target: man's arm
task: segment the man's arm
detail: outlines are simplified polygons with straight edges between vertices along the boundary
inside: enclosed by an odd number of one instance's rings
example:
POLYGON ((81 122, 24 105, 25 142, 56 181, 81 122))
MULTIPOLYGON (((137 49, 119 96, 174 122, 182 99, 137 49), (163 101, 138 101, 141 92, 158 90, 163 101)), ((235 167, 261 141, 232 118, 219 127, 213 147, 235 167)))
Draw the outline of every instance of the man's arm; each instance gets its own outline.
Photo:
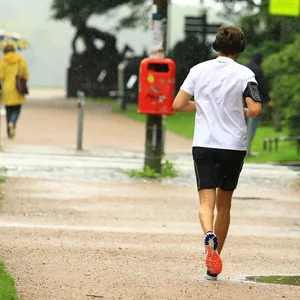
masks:
POLYGON ((246 97, 247 108, 244 108, 244 113, 245 117, 250 118, 255 118, 259 116, 261 114, 262 108, 261 102, 256 101, 254 100, 250 97, 246 97))
POLYGON ((249 81, 245 90, 243 94, 245 100, 248 108, 244 108, 244 115, 249 118, 254 118, 258 117, 261 113, 262 109, 261 99, 259 91, 257 82, 253 81, 249 81))
POLYGON ((182 90, 180 90, 177 95, 174 101, 172 106, 174 111, 177 112, 192 112, 196 111, 196 106, 195 102, 190 101, 190 100, 192 97, 193 96, 189 94, 182 90))

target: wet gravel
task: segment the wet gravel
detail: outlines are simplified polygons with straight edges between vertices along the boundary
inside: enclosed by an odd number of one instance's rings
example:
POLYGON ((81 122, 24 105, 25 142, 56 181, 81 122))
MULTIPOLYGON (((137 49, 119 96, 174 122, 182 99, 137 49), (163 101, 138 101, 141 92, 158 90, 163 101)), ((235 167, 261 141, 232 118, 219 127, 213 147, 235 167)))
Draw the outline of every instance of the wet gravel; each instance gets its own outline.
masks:
MULTIPOLYGON (((184 161, 184 165, 181 161, 177 161, 176 168, 178 176, 174 178, 166 178, 157 180, 140 178, 133 178, 127 174, 130 169, 142 169, 143 164, 142 160, 138 159, 133 164, 127 163, 125 158, 124 166, 94 167, 67 167, 63 166, 59 167, 53 166, 14 166, 10 165, 0 169, 0 175, 8 177, 29 178, 64 180, 76 180, 86 182, 113 183, 134 183, 158 181, 165 185, 190 186, 196 186, 196 181, 192 165, 188 161, 184 161)), ((257 188, 269 190, 287 189, 294 185, 296 181, 300 180, 300 168, 291 167, 271 166, 265 166, 265 169, 254 167, 246 164, 240 178, 239 187, 246 188, 257 188)))

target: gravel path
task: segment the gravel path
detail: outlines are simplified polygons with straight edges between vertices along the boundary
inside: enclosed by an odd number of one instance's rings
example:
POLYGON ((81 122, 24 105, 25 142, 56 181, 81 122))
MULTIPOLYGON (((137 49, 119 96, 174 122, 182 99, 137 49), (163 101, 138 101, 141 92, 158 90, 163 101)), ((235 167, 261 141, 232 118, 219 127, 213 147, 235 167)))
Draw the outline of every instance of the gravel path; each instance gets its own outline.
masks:
POLYGON ((265 165, 245 165, 240 184, 233 201, 232 222, 229 237, 223 253, 224 269, 219 281, 214 283, 204 281, 204 251, 197 213, 198 203, 190 155, 191 141, 173 134, 167 133, 166 150, 179 171, 179 177, 161 182, 146 182, 133 180, 126 175, 124 171, 143 166, 145 126, 112 113, 108 106, 89 105, 86 110, 84 130, 84 153, 75 153, 77 107, 73 100, 62 100, 61 91, 39 91, 33 93, 22 114, 18 128, 16 140, 11 141, 3 138, 5 131, 3 117, 1 121, 1 145, 5 151, 0 154, 0 168, 8 178, 3 187, 4 199, 1 203, 0 218, 0 261, 5 261, 8 269, 15 279, 18 293, 22 300, 149 299, 218 299, 222 300, 233 299, 257 300, 274 299, 300 299, 300 286, 267 285, 245 282, 245 277, 251 275, 299 275, 300 255, 300 195, 291 189, 291 184, 299 179, 299 169, 265 165))

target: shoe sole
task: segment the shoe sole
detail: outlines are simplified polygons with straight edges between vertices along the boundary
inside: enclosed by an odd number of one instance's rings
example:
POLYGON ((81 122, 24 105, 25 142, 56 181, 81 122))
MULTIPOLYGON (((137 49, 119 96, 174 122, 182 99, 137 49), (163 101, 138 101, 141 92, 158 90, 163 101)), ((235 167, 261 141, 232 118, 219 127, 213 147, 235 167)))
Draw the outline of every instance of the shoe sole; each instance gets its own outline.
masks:
POLYGON ((206 273, 205 272, 204 279, 211 281, 216 281, 218 279, 217 276, 211 276, 206 273))
POLYGON ((222 272, 222 266, 223 268, 222 260, 217 251, 217 244, 218 246, 217 236, 213 235, 207 242, 206 240, 206 266, 209 272, 212 274, 218 275, 219 274, 222 272))

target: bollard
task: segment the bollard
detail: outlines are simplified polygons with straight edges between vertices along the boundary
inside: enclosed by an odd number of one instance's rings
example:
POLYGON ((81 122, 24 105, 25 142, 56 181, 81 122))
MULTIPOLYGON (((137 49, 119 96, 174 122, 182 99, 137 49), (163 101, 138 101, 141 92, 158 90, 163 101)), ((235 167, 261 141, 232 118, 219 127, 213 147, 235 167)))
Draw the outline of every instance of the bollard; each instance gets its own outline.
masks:
POLYGON ((274 139, 275 145, 275 151, 278 151, 278 147, 279 139, 277 138, 274 139))
POLYGON ((78 122, 77 141, 77 150, 82 150, 83 131, 83 123, 84 115, 85 97, 85 93, 81 91, 78 91, 77 93, 78 99, 77 97, 78 113, 78 122))
POLYGON ((127 109, 127 105, 125 97, 125 75, 125 69, 127 65, 127 63, 125 62, 123 62, 118 65, 118 98, 121 110, 124 111, 127 109))
POLYGON ((263 147, 264 151, 267 151, 267 147, 268 139, 264 139, 263 143, 263 147))
POLYGON ((269 152, 272 152, 273 148, 273 140, 271 139, 269 139, 269 152))
POLYGON ((253 122, 254 122, 252 118, 248 118, 247 121, 247 155, 250 155, 251 153, 251 144, 252 134, 253 122))

